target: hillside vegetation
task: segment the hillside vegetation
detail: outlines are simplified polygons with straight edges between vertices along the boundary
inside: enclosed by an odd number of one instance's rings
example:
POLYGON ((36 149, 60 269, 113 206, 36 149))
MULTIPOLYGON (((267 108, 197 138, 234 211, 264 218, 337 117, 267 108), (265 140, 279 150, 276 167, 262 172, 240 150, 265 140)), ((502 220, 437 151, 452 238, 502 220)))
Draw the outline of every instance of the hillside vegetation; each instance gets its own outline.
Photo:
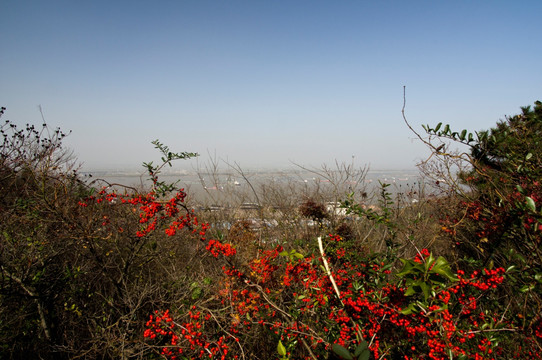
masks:
POLYGON ((542 358, 542 102, 535 102, 534 107, 522 107, 521 113, 499 121, 493 129, 477 132, 455 131, 448 125, 424 125, 425 134, 419 138, 432 150, 432 156, 420 166, 433 190, 427 197, 421 188, 390 192, 390 184, 382 183, 375 193, 344 185, 363 178, 363 172, 347 167, 339 168, 329 187, 251 186, 256 200, 228 212, 221 208, 195 208, 189 192, 160 180, 162 168, 198 155, 190 152, 175 153, 158 141, 152 142, 162 156, 160 164, 143 163, 153 186, 144 190, 118 186, 96 187, 78 175, 76 161, 62 145, 66 133, 43 124, 20 128, 7 119, 0 128, 0 358, 5 359, 510 359, 542 358), (467 151, 447 151, 458 143, 467 151))

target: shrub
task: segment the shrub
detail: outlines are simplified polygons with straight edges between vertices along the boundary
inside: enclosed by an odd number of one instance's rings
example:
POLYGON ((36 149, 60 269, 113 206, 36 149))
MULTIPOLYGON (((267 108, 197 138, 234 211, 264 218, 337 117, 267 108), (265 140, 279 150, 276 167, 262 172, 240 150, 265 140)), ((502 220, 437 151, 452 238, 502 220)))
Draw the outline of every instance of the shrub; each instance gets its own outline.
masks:
POLYGON ((329 216, 328 215, 326 208, 322 203, 318 203, 311 199, 307 199, 300 205, 299 210, 301 215, 305 217, 321 223, 325 219, 329 216))
MULTIPOLYGON (((460 192, 461 206, 456 213, 449 214, 443 221, 443 228, 449 235, 459 254, 472 259, 469 266, 481 264, 507 267, 510 277, 507 286, 501 290, 509 296, 507 307, 516 315, 510 320, 529 337, 537 333, 542 309, 542 216, 540 212, 542 197, 542 162, 541 142, 542 138, 542 103, 538 100, 533 108, 528 106, 521 108, 521 114, 510 116, 488 131, 477 132, 473 135, 466 130, 453 133, 447 124, 442 130, 441 123, 434 128, 426 127, 426 131, 432 136, 443 137, 468 146, 471 152, 458 155, 470 164, 470 168, 460 170, 458 177, 464 190, 460 192)), ((436 152, 444 161, 452 155, 446 153, 436 152)))

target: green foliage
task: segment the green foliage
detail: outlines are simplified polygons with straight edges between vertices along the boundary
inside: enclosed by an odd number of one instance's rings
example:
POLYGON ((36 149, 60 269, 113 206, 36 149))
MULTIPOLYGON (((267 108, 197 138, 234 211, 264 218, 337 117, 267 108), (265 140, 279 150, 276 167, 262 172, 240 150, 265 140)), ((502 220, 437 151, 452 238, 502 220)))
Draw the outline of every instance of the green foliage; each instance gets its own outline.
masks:
POLYGON ((516 177, 526 174, 534 175, 539 171, 542 160, 542 103, 536 100, 534 108, 527 106, 521 108, 522 113, 518 115, 506 117, 504 121, 498 122, 496 127, 491 129, 487 132, 483 132, 484 136, 472 147, 472 156, 482 165, 486 166, 490 169, 503 172, 512 177, 516 177))
POLYGON ((342 346, 338 344, 333 344, 332 349, 333 352, 338 355, 341 359, 348 360, 353 360, 353 357, 347 349, 342 346))
POLYGON ((389 190, 390 184, 381 182, 379 181, 380 188, 379 191, 378 205, 380 209, 376 210, 370 207, 363 206, 355 201, 355 194, 353 193, 348 194, 346 199, 342 203, 342 207, 347 209, 347 214, 354 214, 361 217, 364 217, 373 222, 375 226, 383 226, 386 230, 385 237, 385 241, 388 248, 391 249, 396 246, 395 241, 397 230, 397 224, 393 218, 393 212, 392 208, 394 204, 392 194, 389 190))
POLYGON ((286 349, 281 340, 279 340, 277 347, 277 352, 280 357, 281 360, 287 360, 288 358, 286 349))
POLYGON ((289 251, 291 252, 286 251, 286 250, 279 253, 279 256, 287 257, 291 263, 304 258, 303 254, 302 254, 298 252, 294 249, 293 249, 289 251))
POLYGON ((401 312, 406 315, 411 313, 419 306, 426 309, 429 305, 428 301, 430 297, 434 297, 440 289, 445 288, 449 282, 454 282, 458 280, 456 276, 452 273, 449 263, 440 255, 437 259, 430 254, 422 260, 419 256, 415 260, 399 259, 403 264, 402 270, 396 274, 398 277, 404 280, 404 285, 406 288, 404 295, 408 297, 412 297, 417 301, 416 295, 423 294, 423 302, 411 302, 408 307, 401 312))
POLYGON ((159 165, 154 165, 152 161, 147 163, 145 161, 143 164, 147 171, 153 184, 153 189, 159 196, 164 196, 175 190, 178 182, 173 183, 169 183, 159 180, 159 175, 163 167, 167 165, 172 166, 172 162, 176 160, 187 160, 199 156, 199 154, 190 152, 182 152, 174 153, 170 151, 169 147, 159 142, 159 140, 155 140, 151 143, 158 149, 162 156, 161 159, 162 163, 159 165))
POLYGON ((355 360, 353 359, 362 360, 368 360, 371 354, 368 345, 367 341, 362 340, 355 349, 354 353, 350 353, 346 348, 341 345, 336 343, 332 345, 332 351, 338 356, 342 359, 347 360, 355 360))
POLYGON ((487 135, 483 132, 481 133, 475 132, 476 140, 473 134, 464 129, 460 132, 451 131, 449 124, 446 124, 443 130, 440 130, 442 126, 442 123, 438 123, 434 129, 428 125, 422 125, 422 128, 429 134, 444 138, 447 138, 452 140, 461 142, 469 145, 474 142, 483 140, 487 135))
POLYGON ((427 126, 423 127, 429 135, 447 138, 469 146, 471 151, 463 157, 471 164, 471 169, 461 169, 459 176, 464 186, 468 187, 471 191, 464 194, 462 201, 464 208, 456 215, 449 215, 453 231, 449 231, 461 257, 477 259, 486 264, 493 264, 509 269, 509 282, 506 291, 512 300, 509 305, 511 311, 518 314, 518 325, 526 328, 537 320, 542 310, 542 287, 539 280, 542 272, 542 174, 542 102, 536 101, 533 106, 522 107, 520 114, 507 117, 489 130, 477 132, 473 135, 464 130, 459 133, 452 132, 448 125, 442 131, 440 123, 434 128, 427 126), (529 309, 523 304, 530 304, 529 309))

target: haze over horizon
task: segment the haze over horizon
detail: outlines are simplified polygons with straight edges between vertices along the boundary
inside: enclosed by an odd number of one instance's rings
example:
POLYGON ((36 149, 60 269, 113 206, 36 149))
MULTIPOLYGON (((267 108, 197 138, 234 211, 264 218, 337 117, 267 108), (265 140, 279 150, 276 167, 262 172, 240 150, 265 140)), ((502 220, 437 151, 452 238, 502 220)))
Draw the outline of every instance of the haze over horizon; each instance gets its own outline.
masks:
MULTIPOLYGON (((40 105, 48 125, 73 132, 66 140, 86 169, 137 167, 144 161, 160 159, 151 142, 157 138, 175 151, 199 152, 204 163, 209 155, 248 168, 286 168, 294 163, 314 167, 324 163, 351 162, 353 155, 357 166, 369 165, 371 169, 409 169, 430 153, 405 126, 402 118, 403 86, 406 86, 406 115, 412 126, 422 132, 421 124, 449 123, 455 129, 482 130, 494 126, 497 121, 542 98, 542 48, 536 39, 542 32, 540 1, 369 2, 289 1, 260 2, 252 1, 159 1, 151 3, 139 1, 30 1, 7 1, 3 7, 2 33, 0 105, 8 108, 3 118, 19 124, 41 124, 40 105)), ((180 166, 189 168, 195 165, 190 161, 180 166)))

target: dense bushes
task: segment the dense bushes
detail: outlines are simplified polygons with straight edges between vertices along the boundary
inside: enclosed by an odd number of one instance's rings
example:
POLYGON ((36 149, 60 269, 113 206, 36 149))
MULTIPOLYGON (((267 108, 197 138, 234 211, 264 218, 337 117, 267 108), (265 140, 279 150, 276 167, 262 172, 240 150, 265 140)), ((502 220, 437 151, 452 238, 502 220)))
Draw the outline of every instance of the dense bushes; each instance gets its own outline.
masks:
POLYGON ((536 101, 534 108, 523 106, 521 114, 508 117, 498 123, 496 127, 473 135, 463 131, 463 138, 450 131, 444 133, 428 127, 429 133, 451 138, 470 147, 470 153, 464 155, 473 168, 463 170, 459 177, 470 190, 462 196, 462 206, 456 214, 447 218, 445 227, 460 256, 478 260, 475 264, 502 266, 508 269, 508 285, 503 291, 509 295, 507 306, 514 315, 510 320, 527 334, 533 336, 540 335, 542 304, 542 189, 542 102, 536 101))
MULTIPOLYGON (((65 134, 58 130, 50 130, 45 124, 39 130, 29 125, 21 130, 7 120, 2 127, 3 142, 1 150, 0 177, 1 196, 0 247, 0 358, 7 358, 108 358, 147 357, 154 349, 142 341, 142 328, 148 314, 171 303, 190 303, 193 299, 186 289, 193 289, 197 282, 201 297, 211 285, 201 280, 219 270, 201 244, 197 219, 183 204, 185 194, 180 190, 167 204, 159 201, 156 194, 127 194, 91 188, 84 184, 61 145, 65 134), (168 238, 150 231, 162 224, 145 221, 159 208, 168 210, 178 223, 168 238)), ((155 189, 160 190, 166 186, 156 180, 155 189)), ((155 174, 160 171, 150 164, 155 174)))
POLYGON ((20 131, 12 122, 6 121, 0 131, 3 137, 0 152, 0 185, 2 195, 0 199, 1 217, 0 223, 2 238, 0 246, 1 285, 0 300, 1 312, 0 333, 2 337, 2 351, 4 355, 12 353, 17 357, 23 357, 29 353, 40 353, 41 349, 58 338, 59 326, 53 325, 57 316, 54 309, 59 300, 58 295, 68 283, 66 275, 72 261, 77 256, 76 241, 70 234, 71 220, 80 210, 75 200, 82 189, 81 183, 71 171, 67 153, 62 151, 61 140, 66 135, 59 130, 50 133, 46 126, 38 128, 28 125, 20 131))
MULTIPOLYGON (((194 153, 174 153, 157 141, 153 143, 163 156, 160 165, 144 164, 153 185, 147 193, 120 187, 93 188, 84 183, 61 145, 64 132, 29 126, 22 130, 8 121, 2 126, 0 222, 0 358, 108 358, 325 359, 458 359, 542 358, 540 233, 541 229, 540 105, 537 101, 534 109, 527 108, 486 133, 451 132, 449 126, 425 127, 430 136, 458 141, 472 147, 470 152, 453 156, 434 145, 434 155, 444 160, 458 156, 471 165, 460 169, 459 177, 446 182, 454 190, 428 201, 418 194, 417 202, 405 201, 405 193, 391 194, 388 184, 381 184, 378 206, 368 207, 353 193, 345 198, 348 217, 330 218, 321 204, 307 199, 293 216, 316 219, 309 231, 299 228, 309 223, 282 217, 296 212, 285 209, 274 210, 285 229, 283 236, 246 219, 229 220, 231 230, 210 226, 185 203, 186 192, 159 180, 160 170, 174 160, 191 158, 194 153)), ((259 215, 274 213, 262 206, 259 215)))

